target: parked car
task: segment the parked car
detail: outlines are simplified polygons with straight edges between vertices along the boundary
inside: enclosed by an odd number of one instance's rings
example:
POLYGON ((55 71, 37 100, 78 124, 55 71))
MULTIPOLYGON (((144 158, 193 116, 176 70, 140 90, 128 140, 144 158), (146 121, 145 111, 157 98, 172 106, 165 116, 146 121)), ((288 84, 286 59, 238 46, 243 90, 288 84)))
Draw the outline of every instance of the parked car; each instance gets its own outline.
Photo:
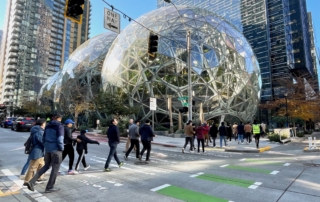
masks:
POLYGON ((28 131, 30 131, 31 127, 34 126, 35 123, 35 119, 31 117, 20 117, 16 119, 12 124, 11 130, 13 130, 20 131, 24 129, 28 131))
POLYGON ((6 120, 2 121, 1 123, 1 127, 8 128, 6 127, 11 127, 13 122, 18 118, 15 117, 7 117, 6 120))

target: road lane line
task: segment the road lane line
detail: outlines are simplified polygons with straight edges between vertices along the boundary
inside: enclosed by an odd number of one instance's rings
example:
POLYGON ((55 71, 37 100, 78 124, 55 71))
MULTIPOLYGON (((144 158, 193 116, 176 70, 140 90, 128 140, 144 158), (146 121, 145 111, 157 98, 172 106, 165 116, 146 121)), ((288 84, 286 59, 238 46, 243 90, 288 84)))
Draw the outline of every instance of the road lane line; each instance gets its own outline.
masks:
POLYGON ((278 171, 274 171, 269 174, 275 175, 280 172, 278 171))
POLYGON ((226 164, 221 166, 219 167, 226 167, 230 165, 228 164, 226 164))
POLYGON ((291 164, 289 163, 285 163, 284 166, 289 166, 291 164))
POLYGON ((165 188, 171 186, 170 184, 166 184, 162 185, 158 187, 151 189, 151 191, 156 192, 157 191, 165 188))

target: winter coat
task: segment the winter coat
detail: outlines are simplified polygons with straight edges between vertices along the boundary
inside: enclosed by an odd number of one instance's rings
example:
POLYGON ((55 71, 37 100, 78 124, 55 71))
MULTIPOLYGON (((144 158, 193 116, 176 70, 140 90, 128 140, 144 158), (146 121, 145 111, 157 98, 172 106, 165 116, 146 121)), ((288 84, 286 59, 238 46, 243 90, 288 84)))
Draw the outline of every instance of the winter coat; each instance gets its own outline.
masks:
POLYGON ((110 143, 114 143, 119 144, 120 142, 120 138, 119 129, 116 125, 112 124, 109 127, 107 134, 109 144, 110 143))
POLYGON ((227 136, 227 128, 223 125, 222 124, 219 128, 219 135, 222 136, 227 136))
POLYGON ((30 154, 29 153, 29 157, 31 160, 35 160, 44 157, 44 151, 43 136, 44 130, 38 125, 36 125, 32 127, 30 131, 30 135, 32 136, 32 142, 33 148, 30 154))
POLYGON ((194 132, 192 124, 188 124, 190 125, 186 125, 184 128, 184 132, 187 138, 188 137, 193 137, 194 133, 194 132))
POLYGON ((243 135, 245 134, 244 127, 244 125, 240 124, 239 124, 237 128, 238 132, 238 134, 243 135))
POLYGON ((130 139, 133 139, 138 140, 140 136, 139 132, 139 128, 138 125, 134 124, 132 124, 129 128, 129 135, 130 139))
POLYGON ((208 134, 209 128, 207 125, 202 125, 204 126, 200 126, 196 129, 198 130, 197 133, 197 139, 204 139, 206 133, 207 134, 208 134))
POLYGON ((72 145, 75 140, 75 139, 72 138, 73 129, 69 128, 68 126, 64 126, 64 143, 65 145, 68 144, 72 145))
POLYGON ((230 125, 226 127, 227 129, 227 136, 230 137, 232 136, 232 129, 230 125))
POLYGON ((79 150, 85 150, 85 153, 89 152, 88 151, 87 146, 88 142, 90 144, 98 144, 99 146, 99 142, 94 140, 92 140, 87 137, 86 136, 85 134, 81 134, 77 136, 78 137, 76 138, 81 140, 80 144, 79 142, 77 142, 77 146, 76 149, 79 150))
POLYGON ((209 132, 210 136, 214 138, 216 138, 218 133, 218 129, 216 125, 214 124, 213 124, 210 129, 209 132))
POLYGON ((63 125, 59 122, 55 120, 51 120, 45 128, 43 137, 43 141, 45 149, 45 152, 49 152, 50 153, 56 151, 63 151, 64 149, 64 129, 63 125))
POLYGON ((141 136, 141 141, 153 141, 154 133, 150 125, 145 124, 139 129, 139 133, 141 136))

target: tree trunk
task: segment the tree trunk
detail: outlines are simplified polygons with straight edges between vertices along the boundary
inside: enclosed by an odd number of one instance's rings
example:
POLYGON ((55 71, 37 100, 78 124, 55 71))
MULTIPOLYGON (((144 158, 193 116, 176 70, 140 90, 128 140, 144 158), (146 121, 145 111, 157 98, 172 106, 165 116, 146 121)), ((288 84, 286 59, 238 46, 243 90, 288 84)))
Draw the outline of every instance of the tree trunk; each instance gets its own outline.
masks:
POLYGON ((307 131, 306 126, 306 120, 304 120, 304 131, 307 131))
POLYGON ((78 116, 79 112, 76 111, 75 113, 75 117, 74 124, 75 128, 79 128, 78 125, 78 116))

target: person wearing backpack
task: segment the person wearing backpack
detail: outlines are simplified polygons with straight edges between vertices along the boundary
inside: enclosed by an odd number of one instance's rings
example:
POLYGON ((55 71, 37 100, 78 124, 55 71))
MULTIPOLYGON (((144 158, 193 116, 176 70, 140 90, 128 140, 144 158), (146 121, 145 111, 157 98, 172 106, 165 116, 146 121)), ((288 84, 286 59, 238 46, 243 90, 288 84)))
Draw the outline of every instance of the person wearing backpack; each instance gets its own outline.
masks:
POLYGON ((84 170, 86 170, 91 166, 86 164, 85 156, 88 152, 87 144, 96 144, 100 145, 100 143, 98 141, 92 140, 87 137, 86 137, 85 133, 88 132, 85 130, 81 130, 80 133, 81 134, 77 136, 77 139, 81 141, 77 141, 77 145, 76 149, 78 154, 79 155, 78 160, 76 164, 75 170, 78 172, 80 161, 81 161, 84 167, 84 170))
MULTIPOLYGON (((27 182, 33 177, 34 173, 39 171, 44 165, 44 150, 43 137, 44 129, 46 125, 46 120, 44 119, 38 119, 35 124, 36 125, 31 128, 30 136, 31 144, 26 144, 26 153, 29 153, 30 163, 27 173, 24 180, 24 186, 27 186, 27 182)), ((46 181, 43 177, 43 175, 37 179, 36 183, 42 183, 46 181)))
POLYGON ((64 149, 64 128, 61 123, 62 115, 58 114, 55 114, 45 128, 43 137, 43 141, 45 150, 45 164, 33 177, 27 184, 29 190, 34 191, 35 183, 39 177, 52 167, 50 177, 45 190, 46 193, 50 193, 59 191, 60 189, 54 187, 57 176, 60 166, 62 159, 62 152, 64 149))

